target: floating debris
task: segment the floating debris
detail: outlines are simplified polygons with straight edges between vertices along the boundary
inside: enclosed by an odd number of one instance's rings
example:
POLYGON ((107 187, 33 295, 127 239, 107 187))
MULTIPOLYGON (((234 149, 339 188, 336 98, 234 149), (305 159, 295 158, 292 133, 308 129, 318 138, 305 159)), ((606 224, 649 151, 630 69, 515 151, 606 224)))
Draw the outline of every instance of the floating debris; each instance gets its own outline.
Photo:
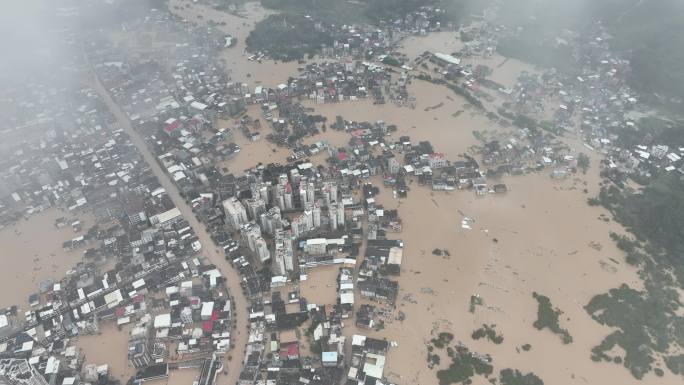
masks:
POLYGON ((428 287, 423 287, 422 289, 421 287, 421 292, 427 294, 434 295, 435 293, 433 289, 428 287))
POLYGON ((461 223, 462 228, 468 230, 472 230, 472 226, 471 225, 475 222, 474 219, 468 217, 464 217, 461 223))

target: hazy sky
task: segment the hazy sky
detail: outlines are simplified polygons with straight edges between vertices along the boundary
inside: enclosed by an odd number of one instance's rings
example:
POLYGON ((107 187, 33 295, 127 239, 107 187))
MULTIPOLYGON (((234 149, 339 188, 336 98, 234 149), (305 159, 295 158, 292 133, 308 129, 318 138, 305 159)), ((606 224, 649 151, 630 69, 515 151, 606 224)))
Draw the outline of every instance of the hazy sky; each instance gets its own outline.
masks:
POLYGON ((3 2, 2 9, 0 13, 0 47, 3 53, 3 58, 0 62, 0 70, 4 76, 40 70, 49 71, 51 65, 70 54, 68 47, 59 31, 65 28, 65 18, 57 15, 53 6, 54 1, 46 0, 13 0, 3 2))

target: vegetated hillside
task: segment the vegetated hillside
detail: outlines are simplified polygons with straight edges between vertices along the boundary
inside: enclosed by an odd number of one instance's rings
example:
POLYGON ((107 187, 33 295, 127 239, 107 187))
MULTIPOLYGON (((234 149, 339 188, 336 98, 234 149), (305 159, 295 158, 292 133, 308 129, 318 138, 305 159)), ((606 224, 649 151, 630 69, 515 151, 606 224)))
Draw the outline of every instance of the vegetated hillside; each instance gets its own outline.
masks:
MULTIPOLYGON (((626 236, 611 234, 618 247, 626 253, 626 262, 637 267, 644 284, 644 290, 634 289, 625 284, 606 293, 595 296, 584 308, 597 321, 615 329, 592 349, 591 358, 597 361, 608 361, 626 366, 636 378, 642 378, 651 371, 658 376, 663 376, 664 370, 659 364, 660 360, 674 375, 684 375, 684 355, 680 352, 684 344, 684 319, 681 315, 682 304, 678 289, 684 286, 684 182, 677 171, 668 173, 653 168, 650 178, 642 177, 634 179, 645 186, 639 192, 625 187, 619 181, 623 178, 606 169, 603 174, 618 182, 615 186, 610 182, 605 183, 597 199, 589 202, 593 204, 600 203, 612 212, 615 219, 628 229, 633 235, 626 236)), ((624 145, 664 143, 677 147, 684 142, 684 123, 652 119, 640 121, 641 132, 637 133, 620 135, 624 145)))
POLYGON ((369 21, 365 16, 365 4, 353 2, 333 0, 261 0, 262 6, 285 13, 289 13, 314 16, 316 19, 330 23, 340 24, 368 22, 369 21))
POLYGON ((422 6, 436 4, 439 0, 362 0, 356 1, 334 0, 260 0, 263 6, 281 11, 312 15, 327 22, 341 24, 366 22, 384 19, 402 17, 408 13, 412 12, 422 6))
POLYGON ((593 360, 612 362, 626 366, 636 378, 642 378, 650 372, 662 377, 664 370, 659 364, 659 360, 675 375, 684 375, 684 355, 680 352, 684 344, 684 318, 680 317, 682 304, 678 291, 684 280, 684 265, 682 257, 684 250, 684 193, 684 184, 678 177, 671 174, 665 174, 660 176, 640 193, 618 190, 612 186, 603 189, 599 198, 600 202, 612 211, 617 219, 635 235, 635 239, 614 234, 618 247, 627 253, 626 262, 637 266, 644 283, 644 291, 637 290, 624 284, 604 294, 596 295, 584 308, 596 321, 615 329, 593 348, 591 356, 593 360))
MULTIPOLYGON (((384 21, 402 19, 408 14, 417 10, 422 6, 440 4, 440 0, 364 0, 352 1, 330 0, 261 0, 262 6, 281 12, 260 21, 247 39, 248 49, 253 52, 260 51, 267 52, 271 58, 283 60, 295 60, 307 55, 315 54, 323 45, 328 45, 332 44, 334 26, 338 26, 345 24, 378 24, 384 21)), ((445 18, 449 18, 448 13, 439 13, 445 18)), ((456 9, 452 7, 453 14, 457 14, 456 9)))
POLYGON ((313 16, 320 20, 333 24, 344 24, 375 23, 383 21, 400 19, 424 6, 431 6, 445 10, 442 21, 448 21, 457 22, 470 13, 480 13, 488 1, 468 0, 261 0, 261 4, 265 7, 281 11, 313 16))
MULTIPOLYGON (((567 72, 572 72, 576 69, 570 48, 557 45, 555 38, 565 29, 583 32, 600 21, 613 37, 613 46, 626 58, 631 60, 633 69, 630 79, 633 86, 640 91, 658 96, 661 101, 684 101, 684 37, 684 1, 678 0, 503 0, 498 13, 497 23, 522 28, 518 36, 500 41, 499 50, 502 54, 546 67, 554 67, 567 72)), ((260 0, 263 6, 286 13, 312 16, 321 21, 333 24, 374 23, 382 21, 399 19, 423 6, 433 6, 446 10, 441 21, 459 22, 471 14, 479 13, 494 1, 487 0, 272 0, 260 0)))
POLYGON ((636 6, 616 16, 614 12, 610 12, 606 18, 606 22, 615 38, 615 47, 625 52, 632 62, 633 72, 632 82, 634 86, 641 90, 679 99, 684 99, 684 26, 684 2, 677 0, 640 0, 636 6))
POLYGON ((633 71, 630 78, 632 85, 640 91, 659 95, 662 99, 684 99, 684 68, 681 64, 684 60, 684 2, 677 0, 604 0, 600 1, 584 0, 571 1, 559 0, 530 1, 526 0, 504 0, 499 13, 498 22, 512 26, 522 26, 523 30, 517 39, 503 41, 500 48, 503 54, 512 56, 544 66, 552 65, 562 70, 571 71, 570 53, 555 46, 555 38, 564 28, 582 32, 600 21, 613 38, 612 43, 613 47, 632 62, 633 71))
POLYGON ((313 55, 324 45, 331 45, 333 41, 331 35, 325 31, 315 28, 315 23, 310 19, 301 15, 288 13, 271 15, 257 24, 246 40, 249 50, 254 52, 259 51, 268 52, 271 57, 277 60, 289 61, 300 59, 307 55, 313 55))
POLYGON ((423 7, 432 7, 433 12, 427 12, 430 23, 435 26, 438 22, 445 26, 449 23, 457 24, 472 14, 480 14, 489 2, 472 0, 260 0, 264 7, 280 12, 277 16, 272 16, 259 22, 247 40, 248 49, 253 52, 261 51, 268 53, 270 57, 282 60, 295 60, 313 54, 324 44, 332 40, 332 30, 342 25, 362 24, 381 25, 409 20, 406 16, 418 11, 423 7), (320 22, 319 29, 313 29, 314 22, 320 22))

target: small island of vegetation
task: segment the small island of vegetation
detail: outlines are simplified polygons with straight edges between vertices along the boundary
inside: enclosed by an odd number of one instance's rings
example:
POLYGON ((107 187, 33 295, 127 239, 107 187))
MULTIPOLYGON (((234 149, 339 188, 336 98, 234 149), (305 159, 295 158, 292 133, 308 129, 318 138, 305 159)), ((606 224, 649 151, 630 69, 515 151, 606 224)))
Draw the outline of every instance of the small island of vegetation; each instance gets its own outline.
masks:
POLYGON ((533 324, 534 327, 539 330, 547 329, 560 336, 564 344, 570 344, 573 340, 571 336, 567 330, 560 327, 559 322, 559 318, 562 313, 559 309, 554 308, 549 298, 535 292, 531 295, 537 300, 538 304, 537 320, 533 324))

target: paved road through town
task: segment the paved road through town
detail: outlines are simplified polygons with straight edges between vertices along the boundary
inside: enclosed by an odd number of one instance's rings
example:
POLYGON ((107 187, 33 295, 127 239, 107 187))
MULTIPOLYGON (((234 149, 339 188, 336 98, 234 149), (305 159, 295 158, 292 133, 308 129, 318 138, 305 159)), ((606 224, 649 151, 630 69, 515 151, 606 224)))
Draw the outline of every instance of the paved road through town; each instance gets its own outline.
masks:
POLYGON ((208 257, 211 262, 216 265, 227 279, 227 285, 234 302, 235 308, 233 316, 236 321, 236 327, 231 336, 232 343, 235 347, 228 354, 231 358, 224 361, 224 370, 227 370, 227 382, 225 377, 217 377, 217 383, 231 385, 237 383, 243 363, 247 341, 248 316, 247 312, 248 304, 240 286, 241 278, 239 274, 224 257, 223 252, 219 251, 206 230, 205 226, 199 222, 191 208, 180 194, 175 185, 159 164, 140 134, 134 130, 128 117, 104 87, 93 70, 94 87, 105 103, 110 111, 116 118, 120 126, 130 137, 132 141, 159 180, 162 186, 194 230, 202 245, 202 254, 208 257))

